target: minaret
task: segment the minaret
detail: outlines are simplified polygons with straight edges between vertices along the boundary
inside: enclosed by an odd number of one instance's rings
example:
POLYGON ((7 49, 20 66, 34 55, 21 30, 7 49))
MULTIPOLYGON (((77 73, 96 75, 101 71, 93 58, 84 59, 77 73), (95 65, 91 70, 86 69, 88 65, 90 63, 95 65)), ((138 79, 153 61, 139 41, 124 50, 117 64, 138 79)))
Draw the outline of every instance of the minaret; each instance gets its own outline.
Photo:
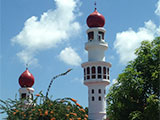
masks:
POLYGON ((84 69, 84 83, 87 87, 88 85, 88 105, 89 111, 88 116, 89 114, 89 120, 102 120, 106 119, 106 86, 109 85, 110 82, 109 77, 109 69, 111 66, 111 64, 106 62, 105 61, 105 51, 107 50, 108 46, 104 39, 104 35, 106 31, 103 27, 105 23, 105 19, 104 16, 99 13, 98 12, 95 7, 95 11, 87 17, 87 24, 89 28, 87 31, 88 38, 88 42, 85 43, 85 48, 88 52, 88 62, 86 62, 82 64, 82 68, 84 69))
POLYGON ((32 87, 34 83, 34 77, 29 71, 27 67, 26 69, 21 75, 19 78, 19 83, 21 87, 19 90, 20 98, 21 99, 25 100, 24 101, 24 104, 27 106, 31 104, 33 101, 33 95, 34 89, 32 87))

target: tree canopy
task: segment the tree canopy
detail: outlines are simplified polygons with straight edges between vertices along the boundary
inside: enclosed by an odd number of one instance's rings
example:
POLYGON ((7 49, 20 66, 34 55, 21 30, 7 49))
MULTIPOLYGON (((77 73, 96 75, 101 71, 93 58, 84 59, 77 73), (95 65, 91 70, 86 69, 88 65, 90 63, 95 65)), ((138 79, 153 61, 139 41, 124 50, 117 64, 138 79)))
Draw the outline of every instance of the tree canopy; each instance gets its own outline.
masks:
POLYGON ((146 41, 141 42, 141 46, 137 49, 135 53, 138 56, 132 61, 130 61, 122 73, 118 76, 117 81, 111 88, 109 93, 107 96, 107 115, 109 119, 110 120, 157 120, 159 119, 160 107, 160 93, 159 89, 160 85, 160 37, 156 37, 152 42, 146 41))

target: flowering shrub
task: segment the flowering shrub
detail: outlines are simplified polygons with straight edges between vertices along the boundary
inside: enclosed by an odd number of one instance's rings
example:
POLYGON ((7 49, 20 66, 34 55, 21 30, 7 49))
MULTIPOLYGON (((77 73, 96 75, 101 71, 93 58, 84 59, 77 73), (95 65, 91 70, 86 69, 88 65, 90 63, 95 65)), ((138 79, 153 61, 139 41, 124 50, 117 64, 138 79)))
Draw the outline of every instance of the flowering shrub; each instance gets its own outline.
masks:
POLYGON ((0 105, 1 113, 7 113, 7 119, 10 120, 87 120, 88 118, 87 112, 88 112, 87 108, 83 109, 83 108, 79 103, 78 105, 77 100, 71 98, 55 99, 57 100, 46 99, 45 96, 44 97, 42 93, 39 94, 35 96, 37 97, 32 101, 34 102, 26 107, 28 108, 25 108, 23 107, 27 105, 24 105, 23 100, 22 101, 14 100, 8 99, 10 100, 4 101, 0 100, 3 104, 0 105))
POLYGON ((38 94, 37 94, 35 99, 31 103, 27 104, 25 104, 24 99, 20 100, 14 99, 16 100, 13 100, 9 99, 5 101, 1 100, 0 101, 3 104, 0 104, 0 113, 6 113, 7 115, 6 119, 9 120, 87 120, 88 118, 88 114, 87 116, 88 110, 87 108, 83 109, 83 107, 79 104, 76 102, 78 101, 72 98, 67 98, 52 100, 48 98, 48 94, 51 86, 54 80, 59 77, 65 75, 73 69, 69 69, 69 70, 52 78, 47 90, 45 97, 41 92, 38 94))

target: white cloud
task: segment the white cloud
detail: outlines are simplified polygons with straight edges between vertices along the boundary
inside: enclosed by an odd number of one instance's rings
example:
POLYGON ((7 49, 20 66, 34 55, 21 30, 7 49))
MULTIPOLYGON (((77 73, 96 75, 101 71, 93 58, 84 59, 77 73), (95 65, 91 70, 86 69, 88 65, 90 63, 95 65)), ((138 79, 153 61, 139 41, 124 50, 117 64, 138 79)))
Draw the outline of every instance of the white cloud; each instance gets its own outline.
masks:
MULTIPOLYGON (((116 34, 116 39, 114 43, 114 48, 115 48, 117 53, 118 53, 120 57, 120 61, 122 64, 126 64, 128 61, 132 60, 136 57, 134 53, 136 48, 138 48, 143 40, 147 40, 152 41, 155 37, 160 36, 160 25, 156 26, 153 22, 154 21, 148 20, 150 21, 144 22, 144 27, 139 27, 137 31, 135 31, 131 28, 130 28, 126 31, 120 32, 116 34)), ((159 0, 156 5, 157 7, 155 11, 155 14, 160 16, 160 0, 159 0)))
POLYGON ((18 53, 17 54, 22 61, 26 64, 27 63, 31 63, 33 61, 38 61, 35 57, 36 53, 40 51, 55 47, 59 44, 67 40, 71 35, 75 35, 79 32, 80 28, 80 27, 79 23, 75 21, 76 16, 79 14, 77 10, 78 8, 78 0, 54 0, 56 4, 56 9, 54 10, 47 10, 49 11, 43 13, 40 18, 33 16, 27 20, 26 21, 22 30, 19 34, 12 38, 12 43, 20 45, 23 49, 23 50, 18 53))
POLYGON ((144 23, 145 24, 144 27, 142 27, 138 28, 137 32, 135 31, 131 28, 130 28, 126 31, 125 31, 118 33, 117 33, 116 37, 116 41, 114 43, 114 47, 116 50, 116 51, 120 56, 120 62, 124 64, 125 64, 129 61, 134 59, 136 57, 134 53, 136 48, 138 48, 139 47, 141 42, 144 40, 150 40, 150 41, 154 39, 157 35, 160 35, 160 31, 159 33, 160 27, 158 28, 150 19, 149 21, 144 23))
POLYGON ((80 65, 82 61, 78 54, 75 52, 75 50, 70 47, 66 47, 65 49, 61 51, 59 55, 59 59, 63 61, 64 63, 75 66, 79 66, 80 65))
POLYGON ((155 14, 159 16, 160 16, 160 0, 159 0, 156 5, 157 9, 155 10, 155 14))

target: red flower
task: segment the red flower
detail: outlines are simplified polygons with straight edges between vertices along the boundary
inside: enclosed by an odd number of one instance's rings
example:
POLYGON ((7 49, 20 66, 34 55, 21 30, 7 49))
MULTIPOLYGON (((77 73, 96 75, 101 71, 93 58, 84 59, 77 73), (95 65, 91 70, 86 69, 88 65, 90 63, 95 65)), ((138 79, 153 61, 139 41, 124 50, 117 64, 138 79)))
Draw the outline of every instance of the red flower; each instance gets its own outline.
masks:
POLYGON ((78 101, 72 98, 71 100, 74 102, 76 102, 78 101))
POLYGON ((77 103, 75 104, 80 107, 81 107, 81 105, 77 103))

